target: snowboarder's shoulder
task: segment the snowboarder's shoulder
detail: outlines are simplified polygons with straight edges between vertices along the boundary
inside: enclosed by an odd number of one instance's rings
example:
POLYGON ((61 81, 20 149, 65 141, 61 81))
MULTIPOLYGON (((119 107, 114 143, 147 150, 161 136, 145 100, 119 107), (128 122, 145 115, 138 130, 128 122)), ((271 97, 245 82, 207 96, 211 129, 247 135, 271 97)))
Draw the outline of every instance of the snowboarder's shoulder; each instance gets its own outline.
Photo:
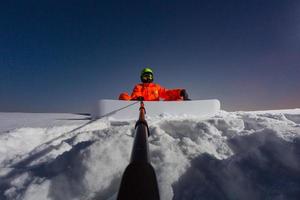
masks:
POLYGON ((152 84, 149 86, 154 87, 160 88, 161 86, 159 84, 155 83, 150 83, 152 84))
POLYGON ((135 88, 139 88, 143 87, 143 84, 141 83, 139 83, 134 86, 135 88))
POLYGON ((159 84, 155 83, 139 83, 135 85, 135 88, 149 87, 153 87, 160 88, 161 86, 159 84))

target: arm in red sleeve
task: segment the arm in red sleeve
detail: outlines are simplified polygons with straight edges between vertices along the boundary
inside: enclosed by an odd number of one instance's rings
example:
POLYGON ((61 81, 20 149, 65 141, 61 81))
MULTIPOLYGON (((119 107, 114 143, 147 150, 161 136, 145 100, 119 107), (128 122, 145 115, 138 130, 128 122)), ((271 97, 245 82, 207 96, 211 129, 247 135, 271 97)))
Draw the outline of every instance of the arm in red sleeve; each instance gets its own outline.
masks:
POLYGON ((135 86, 131 95, 131 99, 136 99, 141 96, 143 96, 142 93, 142 86, 138 85, 135 85, 135 86))
POLYGON ((162 97, 165 101, 169 101, 182 100, 181 95, 180 97, 180 93, 182 89, 167 89, 158 85, 159 87, 159 95, 161 99, 162 97))

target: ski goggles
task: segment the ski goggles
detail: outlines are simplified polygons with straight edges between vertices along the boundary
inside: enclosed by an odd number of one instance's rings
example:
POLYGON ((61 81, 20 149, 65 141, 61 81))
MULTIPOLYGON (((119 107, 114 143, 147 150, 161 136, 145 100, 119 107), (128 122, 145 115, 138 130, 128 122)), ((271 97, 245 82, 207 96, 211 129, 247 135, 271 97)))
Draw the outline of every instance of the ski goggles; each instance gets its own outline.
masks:
POLYGON ((145 80, 149 79, 152 80, 153 79, 153 75, 150 73, 145 73, 142 75, 142 79, 145 80))

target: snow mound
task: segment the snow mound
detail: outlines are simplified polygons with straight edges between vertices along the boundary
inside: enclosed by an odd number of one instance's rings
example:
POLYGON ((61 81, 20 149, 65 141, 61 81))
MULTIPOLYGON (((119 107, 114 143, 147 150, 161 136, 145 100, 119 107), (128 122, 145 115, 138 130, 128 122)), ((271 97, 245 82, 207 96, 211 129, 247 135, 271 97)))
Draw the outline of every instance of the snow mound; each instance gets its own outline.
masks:
MULTIPOLYGON (((280 111, 240 112, 229 112, 221 111, 214 117, 203 119, 192 117, 177 117, 166 115, 155 118, 148 119, 151 135, 149 139, 151 160, 156 172, 160 191, 161 199, 298 199, 300 195, 300 109, 280 111)), ((69 115, 65 123, 53 124, 46 126, 48 118, 44 116, 45 121, 41 121, 41 127, 35 122, 34 126, 13 129, 0 133, 0 199, 47 199, 51 200, 70 199, 115 199, 124 169, 128 165, 132 146, 135 121, 112 121, 108 119, 100 119, 91 123, 86 120, 72 120, 69 115)), ((0 117, 5 118, 5 113, 0 117)))

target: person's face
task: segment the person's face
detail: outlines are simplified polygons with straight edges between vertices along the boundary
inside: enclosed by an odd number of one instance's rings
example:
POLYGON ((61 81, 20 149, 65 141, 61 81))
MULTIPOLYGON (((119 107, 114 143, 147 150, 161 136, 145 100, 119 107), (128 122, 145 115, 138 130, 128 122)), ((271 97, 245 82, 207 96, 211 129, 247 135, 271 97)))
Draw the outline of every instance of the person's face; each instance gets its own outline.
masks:
POLYGON ((153 82, 153 75, 150 73, 144 73, 141 78, 142 82, 145 83, 149 83, 153 82))

